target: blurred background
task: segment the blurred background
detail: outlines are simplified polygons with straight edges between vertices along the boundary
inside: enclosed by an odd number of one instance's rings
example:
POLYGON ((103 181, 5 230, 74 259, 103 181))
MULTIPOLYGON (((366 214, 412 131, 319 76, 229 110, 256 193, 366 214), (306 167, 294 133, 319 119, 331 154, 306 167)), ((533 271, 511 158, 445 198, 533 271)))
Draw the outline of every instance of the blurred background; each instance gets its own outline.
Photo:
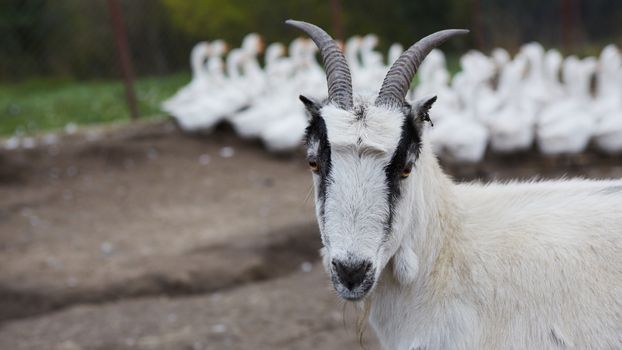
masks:
MULTIPOLYGON (((459 181, 570 176, 622 178, 622 55, 622 2, 614 0, 424 0, 418 1, 286 0, 2 0, 0 12, 0 349, 360 349, 356 330, 357 308, 337 299, 318 261, 319 237, 315 223, 311 182, 299 148, 306 119, 296 95, 325 96, 325 81, 313 45, 283 23, 287 17, 308 21, 324 28, 342 42, 353 71, 355 90, 377 88, 395 56, 422 36, 444 28, 469 28, 472 34, 451 40, 427 58, 414 82, 411 97, 439 94, 428 131, 446 171, 459 181)), ((379 348, 370 329, 362 342, 369 349, 379 348)))

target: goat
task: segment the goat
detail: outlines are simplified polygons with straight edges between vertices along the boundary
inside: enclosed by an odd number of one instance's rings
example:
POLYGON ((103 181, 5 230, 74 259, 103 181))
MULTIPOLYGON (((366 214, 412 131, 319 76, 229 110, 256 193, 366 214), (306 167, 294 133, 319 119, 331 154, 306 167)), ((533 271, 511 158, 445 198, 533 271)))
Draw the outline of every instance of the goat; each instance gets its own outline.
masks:
POLYGON ((316 214, 323 244, 324 265, 338 294, 346 300, 371 303, 369 320, 383 347, 389 349, 622 349, 622 181, 569 180, 498 184, 455 184, 442 170, 426 139, 425 122, 435 97, 427 98, 410 103, 405 100, 410 83, 420 63, 432 49, 451 37, 468 32, 463 30, 444 30, 424 38, 405 51, 389 70, 378 94, 353 95, 350 72, 343 54, 332 38, 318 26, 288 19, 289 24, 306 32, 319 48, 326 70, 329 98, 322 102, 299 96, 310 116, 306 135, 306 151, 315 189, 316 214))

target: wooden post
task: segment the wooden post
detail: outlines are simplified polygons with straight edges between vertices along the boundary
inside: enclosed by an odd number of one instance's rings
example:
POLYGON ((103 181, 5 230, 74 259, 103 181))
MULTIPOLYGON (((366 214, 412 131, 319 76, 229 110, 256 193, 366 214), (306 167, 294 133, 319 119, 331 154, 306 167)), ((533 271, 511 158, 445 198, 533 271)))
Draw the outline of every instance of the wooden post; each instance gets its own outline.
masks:
POLYGON ((573 2, 572 0, 561 0, 560 8, 561 16, 561 23, 562 45, 566 53, 571 52, 574 45, 575 40, 574 21, 575 18, 573 2))
POLYGON ((479 51, 483 51, 485 48, 485 44, 481 11, 481 0, 472 0, 472 8, 473 24, 475 43, 476 46, 479 51))
POLYGON ((341 12, 341 0, 330 0, 331 16, 333 29, 334 39, 343 41, 344 37, 342 21, 341 12))
POLYGON ((139 115, 138 107, 133 85, 134 79, 134 75, 125 28, 118 0, 107 0, 108 5, 112 22, 119 65, 122 71, 127 103, 131 118, 134 120, 138 119, 139 115))

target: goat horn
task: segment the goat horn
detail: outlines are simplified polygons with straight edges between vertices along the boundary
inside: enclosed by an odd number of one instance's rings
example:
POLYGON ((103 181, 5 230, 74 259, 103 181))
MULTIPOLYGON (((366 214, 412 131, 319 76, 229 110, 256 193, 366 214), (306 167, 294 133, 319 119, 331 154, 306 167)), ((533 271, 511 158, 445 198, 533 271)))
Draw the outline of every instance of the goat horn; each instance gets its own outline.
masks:
POLYGON ((430 35, 420 40, 414 44, 399 57, 391 67, 384 80, 378 96, 375 101, 376 106, 402 107, 404 103, 406 95, 412 80, 420 64, 432 49, 440 45, 450 38, 454 36, 468 33, 468 30, 449 29, 437 32, 430 35))
POLYGON ((287 24, 297 28, 307 33, 319 48, 325 68, 328 88, 329 99, 334 102, 342 109, 349 110, 353 108, 352 85, 350 70, 342 52, 333 38, 320 28, 315 25, 306 22, 291 20, 286 21, 287 24))

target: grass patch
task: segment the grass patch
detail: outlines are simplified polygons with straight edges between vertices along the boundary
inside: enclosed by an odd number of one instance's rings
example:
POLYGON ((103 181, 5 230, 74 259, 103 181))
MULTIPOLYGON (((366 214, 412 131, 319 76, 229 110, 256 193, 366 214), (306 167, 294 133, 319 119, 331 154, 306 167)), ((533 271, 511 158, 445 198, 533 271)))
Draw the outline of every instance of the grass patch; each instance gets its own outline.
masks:
MULTIPOLYGON (((23 134, 31 134, 43 131, 61 128, 70 123, 82 125, 129 120, 129 112, 126 105, 124 89, 121 81, 92 81, 86 82, 52 79, 35 79, 17 83, 0 83, 0 135, 23 134)), ((161 102, 173 94, 180 87, 188 83, 190 79, 189 73, 182 73, 163 77, 141 78, 136 81, 135 89, 139 103, 139 110, 142 118, 155 118, 164 116, 159 108, 161 102)))

